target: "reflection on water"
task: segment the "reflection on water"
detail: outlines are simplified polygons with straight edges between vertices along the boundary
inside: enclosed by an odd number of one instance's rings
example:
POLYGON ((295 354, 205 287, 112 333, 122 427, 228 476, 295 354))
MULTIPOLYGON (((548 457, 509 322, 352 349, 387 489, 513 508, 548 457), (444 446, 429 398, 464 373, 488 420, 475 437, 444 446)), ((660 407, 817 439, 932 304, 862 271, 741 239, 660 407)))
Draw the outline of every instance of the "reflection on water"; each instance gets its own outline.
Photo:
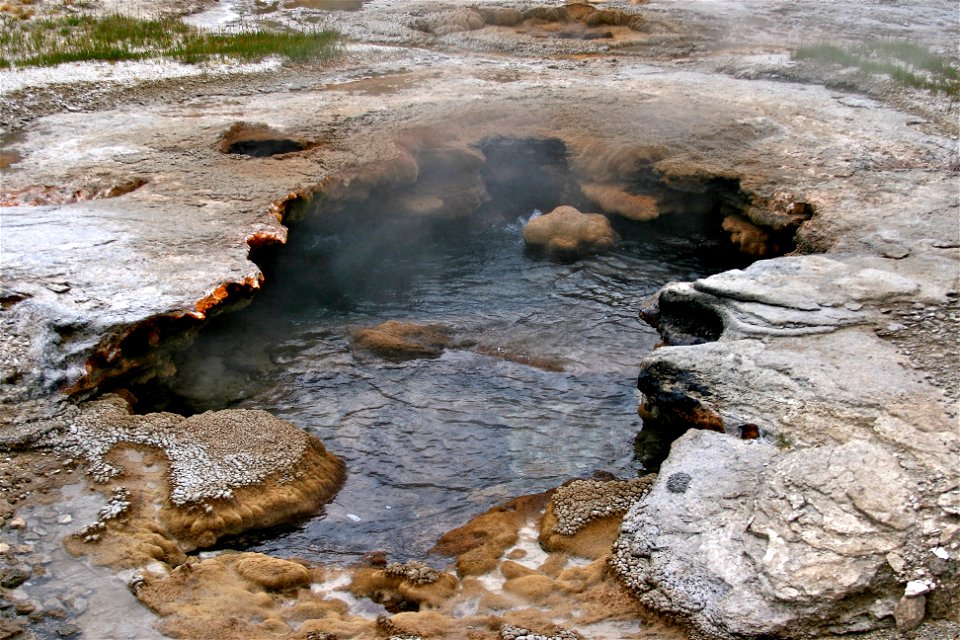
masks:
POLYGON ((131 569, 116 576, 110 569, 94 565, 89 558, 71 556, 63 545, 65 537, 96 521, 106 500, 101 494, 83 490, 86 485, 79 483, 62 487, 60 500, 19 509, 18 514, 28 525, 19 531, 5 531, 5 541, 33 550, 25 560, 42 566, 43 570, 37 573, 11 593, 12 600, 34 602, 39 609, 62 612, 57 615, 48 615, 29 629, 37 636, 26 633, 22 637, 59 638, 77 635, 69 630, 73 623, 83 630, 83 638, 109 638, 113 640, 164 640, 165 636, 152 628, 155 619, 152 613, 137 601, 124 582, 133 574, 131 569))
POLYGON ((175 391, 192 411, 229 406, 264 408, 314 433, 348 464, 349 480, 324 515, 259 545, 258 550, 328 561, 349 560, 374 549, 385 549, 393 560, 421 557, 439 535, 509 497, 550 489, 565 480, 603 470, 622 476, 635 475, 643 466, 634 459, 633 440, 640 427, 635 382, 639 359, 652 349, 659 337, 637 319, 638 302, 669 280, 694 278, 711 269, 699 252, 707 231, 685 228, 682 234, 649 224, 622 230, 627 239, 616 252, 566 265, 531 259, 522 248, 522 219, 435 223, 386 222, 390 218, 347 211, 314 216, 292 230, 291 242, 267 268, 268 286, 247 310, 217 319, 181 358, 175 391), (445 324, 462 340, 474 342, 489 351, 562 359, 565 371, 550 372, 467 350, 448 350, 440 359, 392 363, 355 359, 348 348, 351 331, 391 319, 445 324))

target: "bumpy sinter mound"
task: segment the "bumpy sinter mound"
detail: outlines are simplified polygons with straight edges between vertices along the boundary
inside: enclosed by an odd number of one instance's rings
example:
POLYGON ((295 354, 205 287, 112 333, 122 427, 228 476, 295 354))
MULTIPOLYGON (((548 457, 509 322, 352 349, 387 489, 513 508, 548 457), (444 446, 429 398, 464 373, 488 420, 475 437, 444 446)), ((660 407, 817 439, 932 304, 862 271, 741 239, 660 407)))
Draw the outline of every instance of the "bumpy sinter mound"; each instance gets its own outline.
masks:
POLYGON ((139 553, 175 561, 181 552, 214 544, 219 537, 251 529, 272 526, 298 515, 312 513, 331 498, 344 479, 344 465, 315 438, 292 425, 261 411, 224 410, 186 418, 170 413, 132 415, 126 401, 118 396, 109 396, 84 406, 60 448, 70 455, 87 460, 96 482, 115 481, 126 487, 123 518, 110 518, 109 527, 100 527, 94 537, 80 536, 88 542, 111 541, 110 530, 122 530, 125 534, 112 542, 133 548, 120 553, 134 565, 139 553))
POLYGON ((524 229, 524 241, 531 249, 558 258, 575 258, 611 249, 618 243, 619 237, 606 217, 600 214, 585 214, 570 206, 560 206, 546 215, 538 216, 530 220, 524 229))

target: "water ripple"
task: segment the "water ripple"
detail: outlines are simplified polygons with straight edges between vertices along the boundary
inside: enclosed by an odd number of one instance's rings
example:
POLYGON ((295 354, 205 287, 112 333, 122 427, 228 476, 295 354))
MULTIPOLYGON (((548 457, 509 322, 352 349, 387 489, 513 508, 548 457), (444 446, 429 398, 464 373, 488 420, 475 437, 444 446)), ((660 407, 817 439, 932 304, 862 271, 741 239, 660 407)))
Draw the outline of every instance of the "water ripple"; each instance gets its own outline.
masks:
POLYGON ((422 556, 438 535, 507 498, 548 489, 565 480, 603 470, 629 477, 641 467, 633 458, 632 440, 640 428, 635 383, 638 361, 658 342, 656 332, 640 324, 635 314, 640 301, 666 282, 707 271, 694 252, 696 240, 629 239, 617 252, 566 265, 530 259, 522 250, 518 225, 430 233, 416 248, 353 228, 337 229, 312 239, 303 230, 291 234, 291 244, 272 268, 264 293, 248 309, 213 325, 181 359, 178 389, 201 409, 230 405, 264 408, 312 432, 348 463, 348 483, 323 515, 256 548, 277 553, 291 552, 332 563, 379 548, 397 559, 422 556), (565 371, 546 371, 464 348, 449 350, 440 358, 398 364, 354 359, 349 348, 351 330, 393 319, 447 324, 459 341, 480 345, 487 353, 562 360, 565 371))

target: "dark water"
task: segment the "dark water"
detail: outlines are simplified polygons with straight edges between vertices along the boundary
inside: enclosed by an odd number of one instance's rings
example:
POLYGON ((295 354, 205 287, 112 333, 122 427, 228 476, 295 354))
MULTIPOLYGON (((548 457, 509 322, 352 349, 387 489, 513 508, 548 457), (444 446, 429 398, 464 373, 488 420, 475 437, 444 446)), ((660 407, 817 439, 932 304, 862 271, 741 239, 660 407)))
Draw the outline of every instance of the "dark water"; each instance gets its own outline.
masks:
POLYGON ((175 392, 194 410, 231 406, 263 408, 312 432, 347 463, 350 478, 324 515, 255 543, 255 549, 325 561, 348 561, 365 552, 382 549, 393 559, 422 557, 439 535, 505 499, 554 487, 566 480, 604 470, 626 478, 643 469, 634 458, 633 439, 641 428, 635 384, 639 360, 652 349, 659 336, 637 319, 638 302, 668 281, 694 278, 721 268, 703 253, 713 229, 688 225, 637 225, 622 229, 626 239, 616 252, 565 265, 526 256, 522 240, 523 217, 437 223, 385 223, 382 217, 347 211, 314 217, 292 230, 291 243, 267 268, 267 287, 247 310, 219 318, 181 358, 175 392), (460 338, 508 354, 561 359, 566 370, 553 373, 469 350, 448 350, 438 359, 392 363, 354 357, 349 348, 350 332, 388 320, 446 324, 460 338))

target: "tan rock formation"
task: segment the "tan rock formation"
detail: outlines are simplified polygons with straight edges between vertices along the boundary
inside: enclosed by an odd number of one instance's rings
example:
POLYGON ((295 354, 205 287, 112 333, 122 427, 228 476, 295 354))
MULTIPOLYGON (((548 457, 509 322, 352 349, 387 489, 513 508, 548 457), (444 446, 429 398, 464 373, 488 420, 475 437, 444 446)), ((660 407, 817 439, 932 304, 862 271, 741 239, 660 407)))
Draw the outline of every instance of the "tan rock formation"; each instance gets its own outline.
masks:
POLYGON ((600 214, 585 214, 570 206, 561 206, 546 214, 531 219, 524 229, 524 241, 529 248, 553 257, 565 259, 576 258, 612 249, 620 239, 606 217, 600 214))
POLYGON ((351 635, 370 626, 367 621, 352 619, 344 602, 337 599, 326 599, 305 587, 311 582, 322 578, 322 573, 295 562, 277 559, 259 553, 226 554, 200 561, 192 560, 174 569, 167 574, 147 571, 131 586, 139 600, 161 616, 160 630, 175 638, 204 638, 214 640, 242 639, 257 640, 290 638, 294 628, 313 620, 324 619, 324 630, 350 631, 351 635), (281 606, 292 601, 292 606, 281 606))
POLYGON ((235 568, 240 575, 270 591, 276 591, 309 585, 311 577, 309 572, 303 565, 258 553, 256 554, 244 554, 243 558, 236 563, 235 568))
POLYGON ((506 549, 516 543, 520 527, 543 509, 549 497, 546 493, 518 498, 478 516, 462 527, 453 530, 443 535, 431 551, 439 554, 456 556, 457 571, 460 576, 480 575, 489 571, 496 567, 499 559, 506 549))
POLYGON ((183 552, 214 544, 219 537, 274 525, 314 512, 334 495, 346 475, 342 461, 327 452, 320 441, 297 428, 262 411, 219 411, 186 418, 172 414, 131 415, 127 403, 118 396, 109 396, 85 406, 60 448, 87 461, 95 480, 119 483, 125 488, 99 522, 78 533, 70 545, 74 553, 90 552, 102 562, 131 567, 156 559, 175 565, 183 562, 183 552))
MULTIPOLYGON (((608 569, 609 546, 587 565, 570 561, 570 554, 562 549, 546 553, 536 548, 536 531, 549 527, 543 509, 550 493, 521 497, 494 508, 444 536, 436 550, 457 552, 461 558, 482 549, 488 568, 460 578, 417 561, 351 569, 321 568, 299 559, 284 560, 257 553, 225 553, 205 559, 189 558, 171 568, 169 564, 154 562, 140 569, 129 585, 138 598, 161 617, 160 630, 174 638, 289 640, 302 637, 371 640, 384 637, 418 637, 446 640, 503 638, 519 629, 563 640, 574 637, 571 630, 584 628, 608 638, 625 624, 666 640, 680 639, 679 633, 660 624, 637 620, 641 613, 625 588, 608 569), (374 617, 355 603, 370 598, 394 614, 374 617)), ((577 504, 578 496, 594 496, 579 508, 610 504, 613 493, 629 495, 636 481, 612 481, 604 483, 603 497, 583 486, 564 492, 563 505, 577 504)), ((605 516, 584 526, 575 538, 610 517, 605 516)))
POLYGON ((540 523, 539 541, 542 547, 549 552, 563 552, 580 557, 595 559, 608 555, 618 535, 623 514, 649 491, 656 478, 656 474, 651 474, 630 480, 575 480, 559 487, 553 494, 540 523))
POLYGON ((391 572, 388 567, 384 569, 366 568, 358 569, 353 575, 350 591, 359 597, 365 597, 385 605, 390 610, 409 610, 412 604, 415 608, 426 608, 437 609, 455 593, 458 585, 456 577, 451 574, 437 572, 436 579, 426 582, 391 572))
POLYGON ((629 193, 622 187, 617 185, 592 183, 582 186, 583 193, 598 207, 605 212, 616 214, 628 219, 639 221, 647 221, 657 218, 660 214, 656 197, 649 195, 637 195, 629 193))
POLYGON ((355 353, 369 354, 389 360, 398 361, 422 358, 432 358, 439 357, 445 348, 451 344, 451 331, 442 325, 425 325, 391 320, 369 328, 356 331, 352 337, 351 346, 355 353))

